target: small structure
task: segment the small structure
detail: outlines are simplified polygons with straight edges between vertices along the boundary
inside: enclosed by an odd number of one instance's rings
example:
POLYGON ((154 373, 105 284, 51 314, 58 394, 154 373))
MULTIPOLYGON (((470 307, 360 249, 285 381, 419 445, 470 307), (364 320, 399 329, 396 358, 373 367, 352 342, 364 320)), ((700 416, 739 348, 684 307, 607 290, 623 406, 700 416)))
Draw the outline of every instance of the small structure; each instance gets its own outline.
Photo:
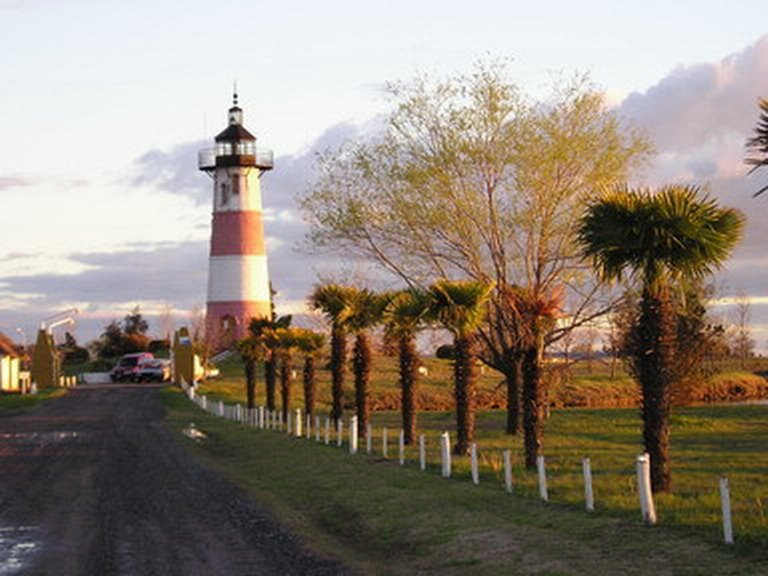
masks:
POLYGON ((181 385, 182 381, 188 385, 192 385, 203 377, 203 371, 199 358, 195 353, 188 329, 182 326, 174 335, 172 350, 173 382, 177 385, 181 385))
POLYGON ((52 334, 48 332, 45 328, 41 328, 38 332, 37 338, 32 358, 32 379, 38 388, 45 388, 57 386, 59 382, 59 378, 61 367, 61 361, 60 356, 56 350, 52 334))
POLYGON ((3 392, 18 392, 23 391, 20 381, 20 362, 23 356, 22 351, 4 334, 0 331, 0 389, 3 392))

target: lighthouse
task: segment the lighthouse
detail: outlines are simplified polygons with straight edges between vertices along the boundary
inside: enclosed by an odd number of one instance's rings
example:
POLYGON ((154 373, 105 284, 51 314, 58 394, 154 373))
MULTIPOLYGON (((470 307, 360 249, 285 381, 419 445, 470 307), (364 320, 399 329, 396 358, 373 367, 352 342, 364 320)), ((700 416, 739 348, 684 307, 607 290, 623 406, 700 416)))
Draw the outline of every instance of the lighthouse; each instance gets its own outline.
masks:
POLYGON ((213 179, 213 208, 206 310, 206 338, 215 349, 222 349, 244 336, 251 318, 271 316, 270 290, 262 213, 260 178, 263 173, 273 168, 272 151, 257 149, 256 139, 243 125, 243 111, 238 105, 238 97, 235 91, 232 106, 228 112, 228 126, 215 137, 215 147, 200 151, 198 155, 199 168, 213 179))

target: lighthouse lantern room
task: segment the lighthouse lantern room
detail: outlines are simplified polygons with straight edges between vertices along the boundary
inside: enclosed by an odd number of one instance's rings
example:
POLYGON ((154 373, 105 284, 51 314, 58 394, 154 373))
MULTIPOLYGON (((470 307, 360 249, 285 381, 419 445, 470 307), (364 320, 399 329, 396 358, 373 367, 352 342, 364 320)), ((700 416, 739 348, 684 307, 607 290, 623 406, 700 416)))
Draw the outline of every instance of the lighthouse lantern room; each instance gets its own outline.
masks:
POLYGON ((273 168, 272 152, 258 149, 255 138, 243 125, 243 112, 234 93, 233 105, 228 111, 228 126, 215 137, 215 147, 200 151, 198 155, 198 167, 213 178, 213 211, 209 266, 206 318, 206 332, 208 341, 217 349, 224 349, 235 340, 244 336, 251 318, 271 316, 270 289, 263 227, 260 176, 273 168))

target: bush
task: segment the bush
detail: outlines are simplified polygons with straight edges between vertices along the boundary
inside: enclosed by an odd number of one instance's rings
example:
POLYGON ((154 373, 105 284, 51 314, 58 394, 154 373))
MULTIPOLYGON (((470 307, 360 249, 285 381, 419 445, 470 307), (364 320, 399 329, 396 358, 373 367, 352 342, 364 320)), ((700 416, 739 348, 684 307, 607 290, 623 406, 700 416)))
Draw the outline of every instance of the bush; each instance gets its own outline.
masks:
POLYGON ((445 344, 440 346, 436 349, 435 354, 436 358, 447 360, 445 359, 451 360, 455 359, 455 347, 451 344, 445 344))

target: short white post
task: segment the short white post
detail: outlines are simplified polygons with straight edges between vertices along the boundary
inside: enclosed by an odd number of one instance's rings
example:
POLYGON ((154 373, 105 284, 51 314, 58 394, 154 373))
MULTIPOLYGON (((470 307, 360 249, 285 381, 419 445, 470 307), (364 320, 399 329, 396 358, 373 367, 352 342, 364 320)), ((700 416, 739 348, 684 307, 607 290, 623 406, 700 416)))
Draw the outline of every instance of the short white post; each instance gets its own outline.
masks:
POLYGON ((591 465, 590 458, 584 458, 582 462, 583 466, 584 487, 585 493, 585 505, 586 511, 590 512, 594 511, 594 498, 592 478, 591 465))
POLYGON ((422 433, 419 437, 419 458, 420 468, 422 471, 426 470, 426 456, 425 441, 425 437, 422 433))
POLYGON ((207 396, 203 395, 201 398, 201 406, 203 410, 207 411, 207 396))
POLYGON ((286 411, 286 425, 285 430, 288 435, 292 435, 292 416, 290 412, 291 411, 286 411))
POLYGON ((653 525, 657 522, 655 507, 651 488, 650 473, 650 456, 646 453, 637 457, 637 470, 638 492, 640 503, 641 512, 644 520, 649 524, 653 525))
POLYGON ((223 401, 219 400, 218 407, 218 412, 220 417, 224 417, 224 405, 223 401))
POLYGON ((382 454, 385 459, 388 457, 388 432, 386 427, 383 428, 382 437, 382 454))
POLYGON ((306 416, 306 436, 305 434, 306 439, 311 439, 311 425, 312 421, 311 416, 312 415, 308 414, 306 416))
POLYGON ((343 442, 343 418, 338 418, 336 422, 336 432, 337 436, 336 441, 337 447, 341 447, 343 442))
POLYGON ((404 435, 404 431, 401 429, 399 433, 398 443, 398 447, 399 465, 402 466, 405 464, 405 450, 404 435))
POLYGON ((329 445, 330 439, 330 418, 326 416, 325 420, 324 433, 324 443, 325 445, 329 445))
POLYGON ((504 477, 506 493, 512 493, 513 489, 512 478, 511 453, 509 449, 505 449, 503 453, 504 477))
POLYGON ((295 436, 299 439, 302 435, 302 424, 301 409, 297 408, 295 411, 295 436))
POLYGON ((321 420, 320 416, 316 415, 315 418, 315 438, 316 442, 320 442, 321 440, 321 420))
POLYGON ((358 417, 353 415, 350 419, 349 440, 349 453, 354 456, 358 450, 358 417))
POLYGON ((263 430, 265 427, 265 407, 263 406, 259 406, 258 418, 259 420, 259 428, 263 430))
POLYGON ((476 443, 472 443, 470 446, 471 473, 471 477, 473 484, 478 485, 479 483, 479 478, 478 461, 476 443))
POLYGON ((281 431, 283 430, 283 415, 281 410, 276 410, 277 414, 277 418, 278 430, 281 431))
POLYGON ((727 477, 720 477, 719 484, 723 522, 723 528, 724 542, 730 545, 734 543, 732 523, 731 505, 730 498, 729 483, 727 477))
POLYGON ((450 436, 447 431, 441 434, 441 461, 442 467, 441 474, 443 478, 450 478, 451 474, 451 455, 450 436))
POLYGON ((235 416, 236 421, 241 422, 242 422, 242 408, 241 404, 238 403, 236 406, 236 418, 235 416))
POLYGON ((545 466, 545 459, 543 455, 538 455, 536 461, 537 465, 538 477, 539 490, 540 498, 544 501, 548 501, 548 493, 546 473, 545 466))
POLYGON ((366 433, 366 453, 371 455, 372 451, 372 426, 369 424, 367 424, 366 433))

